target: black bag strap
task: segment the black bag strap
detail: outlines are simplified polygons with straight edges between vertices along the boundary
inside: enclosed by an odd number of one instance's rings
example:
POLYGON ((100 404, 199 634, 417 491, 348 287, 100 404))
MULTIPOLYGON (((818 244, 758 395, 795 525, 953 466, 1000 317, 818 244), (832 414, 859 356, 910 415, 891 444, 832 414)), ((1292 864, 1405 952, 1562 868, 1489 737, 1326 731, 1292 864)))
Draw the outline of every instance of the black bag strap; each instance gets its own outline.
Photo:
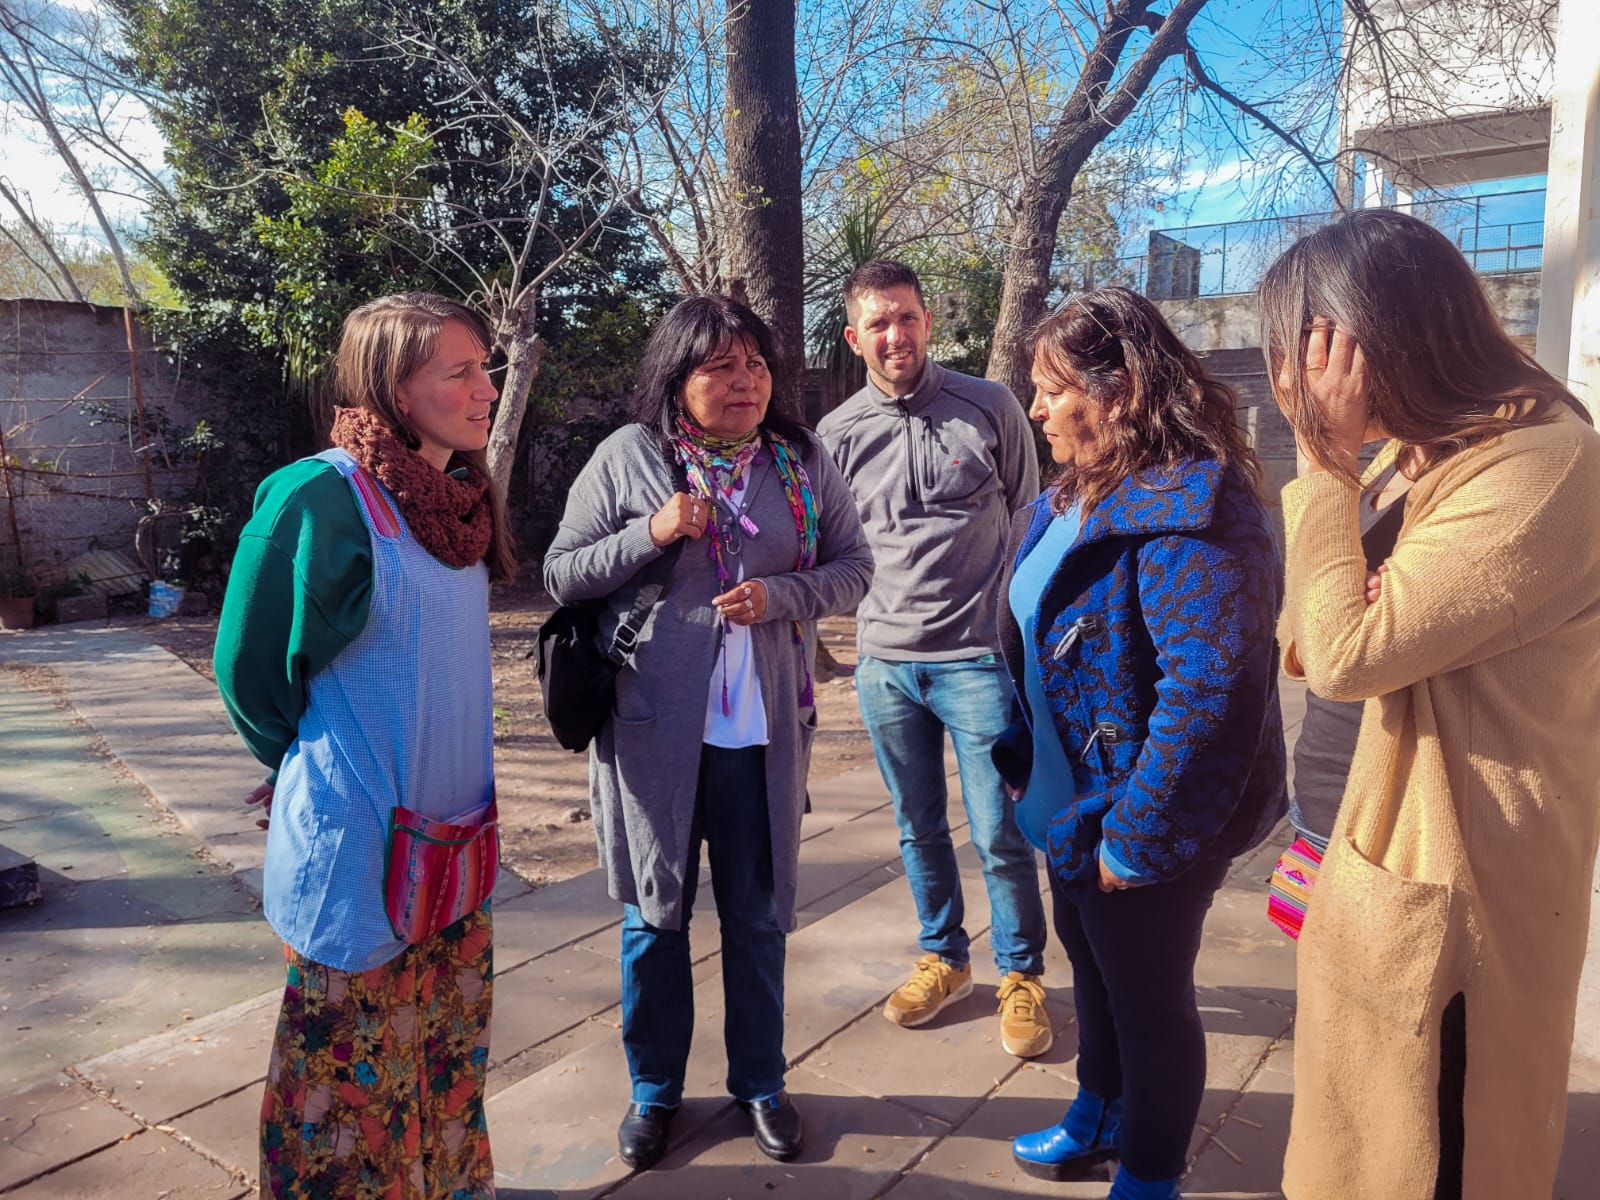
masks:
MULTIPOLYGON (((618 625, 606 654, 608 661, 618 668, 627 665, 636 649, 638 638, 650 613, 664 591, 683 548, 684 538, 679 538, 644 569, 642 586, 628 613, 618 625)), ((686 473, 670 450, 663 448, 672 472, 675 492, 687 492, 689 486, 686 473)))

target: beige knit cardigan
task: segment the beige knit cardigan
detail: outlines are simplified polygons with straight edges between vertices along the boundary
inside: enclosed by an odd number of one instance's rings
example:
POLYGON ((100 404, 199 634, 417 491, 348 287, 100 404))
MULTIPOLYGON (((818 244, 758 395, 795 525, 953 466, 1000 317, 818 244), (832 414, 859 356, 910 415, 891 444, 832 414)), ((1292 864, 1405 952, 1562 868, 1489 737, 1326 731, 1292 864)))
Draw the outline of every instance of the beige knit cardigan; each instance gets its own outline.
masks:
POLYGON ((1367 700, 1347 789, 1299 945, 1294 1105, 1283 1189, 1289 1200, 1432 1200, 1437 1169, 1439 1033, 1443 1009, 1456 993, 1465 993, 1467 1043, 1465 1200, 1534 1200, 1551 1196, 1562 1140, 1576 995, 1587 935, 1590 886, 1600 832, 1600 435, 1565 410, 1555 423, 1514 432, 1451 457, 1414 483, 1378 603, 1365 604, 1357 490, 1321 472, 1286 486, 1287 596, 1280 631, 1287 669, 1329 700, 1367 700))

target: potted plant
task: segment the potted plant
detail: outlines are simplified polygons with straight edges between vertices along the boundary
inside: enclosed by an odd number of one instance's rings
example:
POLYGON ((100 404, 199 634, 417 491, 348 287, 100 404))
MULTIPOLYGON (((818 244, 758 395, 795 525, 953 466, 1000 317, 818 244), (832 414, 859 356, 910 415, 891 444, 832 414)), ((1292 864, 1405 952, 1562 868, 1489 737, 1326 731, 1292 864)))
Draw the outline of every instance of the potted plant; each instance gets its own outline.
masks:
POLYGON ((0 629, 23 630, 31 628, 34 624, 36 587, 31 575, 19 562, 14 566, 0 572, 0 629))

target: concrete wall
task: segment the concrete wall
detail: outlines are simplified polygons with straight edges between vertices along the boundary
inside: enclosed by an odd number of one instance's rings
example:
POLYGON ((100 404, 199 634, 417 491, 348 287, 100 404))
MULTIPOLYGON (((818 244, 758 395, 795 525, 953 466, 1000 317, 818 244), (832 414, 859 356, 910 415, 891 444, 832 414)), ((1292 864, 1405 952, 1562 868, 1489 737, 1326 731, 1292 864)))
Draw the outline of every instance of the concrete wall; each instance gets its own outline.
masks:
MULTIPOLYGON (((1258 350, 1260 345, 1258 312, 1253 292, 1178 301, 1157 301, 1158 306, 1176 331, 1191 348, 1201 353, 1223 350, 1258 350)), ((1537 332, 1539 315, 1540 277, 1539 272, 1522 272, 1514 274, 1479 277, 1507 331, 1515 337, 1532 338, 1537 332)))
POLYGON ((146 509, 146 497, 171 498, 183 492, 193 472, 174 461, 176 431, 192 429, 205 407, 193 384, 182 383, 173 365, 135 322, 132 354, 121 308, 38 300, 0 300, 0 428, 4 433, 13 506, 0 486, 0 571, 14 565, 18 554, 12 516, 23 562, 37 576, 49 578, 54 567, 89 549, 110 549, 133 559, 135 527, 146 509), (148 452, 141 455, 137 433, 120 420, 100 421, 101 414, 123 419, 135 413, 135 369, 145 405, 148 452))

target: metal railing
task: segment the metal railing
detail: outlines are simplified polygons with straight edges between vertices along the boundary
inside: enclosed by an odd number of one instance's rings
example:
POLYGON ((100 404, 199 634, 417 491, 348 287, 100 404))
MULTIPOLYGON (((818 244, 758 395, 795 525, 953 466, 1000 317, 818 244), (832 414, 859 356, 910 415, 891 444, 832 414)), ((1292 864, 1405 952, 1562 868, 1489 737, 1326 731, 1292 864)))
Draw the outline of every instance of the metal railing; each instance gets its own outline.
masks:
MULTIPOLYGON (((1058 282, 1063 291, 1117 285, 1132 287, 1155 299, 1184 299, 1241 294, 1255 290, 1270 264, 1299 238, 1339 217, 1337 212, 1309 214, 1150 231, 1148 254, 1068 264, 1058 282)), ((1542 264, 1543 189, 1475 197, 1418 200, 1402 207, 1448 235, 1480 274, 1493 275, 1539 270, 1542 264)))

